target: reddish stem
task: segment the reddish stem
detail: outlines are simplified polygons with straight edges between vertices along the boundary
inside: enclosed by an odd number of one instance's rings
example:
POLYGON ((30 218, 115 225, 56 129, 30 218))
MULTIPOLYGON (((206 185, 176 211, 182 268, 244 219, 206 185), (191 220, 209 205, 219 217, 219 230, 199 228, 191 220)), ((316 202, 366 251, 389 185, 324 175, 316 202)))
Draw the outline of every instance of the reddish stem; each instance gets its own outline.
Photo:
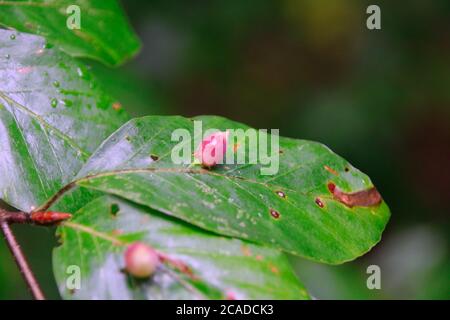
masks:
POLYGON ((53 225, 65 220, 71 218, 71 215, 67 213, 53 212, 38 212, 28 213, 20 211, 14 212, 7 211, 0 208, 0 227, 10 250, 19 269, 29 289, 36 300, 44 300, 45 298, 35 277, 9 225, 15 223, 22 224, 53 225))
POLYGON ((44 300, 45 298, 33 273, 30 268, 26 259, 7 221, 3 219, 0 219, 0 226, 3 233, 8 246, 19 268, 24 279, 27 284, 29 289, 36 300, 44 300))

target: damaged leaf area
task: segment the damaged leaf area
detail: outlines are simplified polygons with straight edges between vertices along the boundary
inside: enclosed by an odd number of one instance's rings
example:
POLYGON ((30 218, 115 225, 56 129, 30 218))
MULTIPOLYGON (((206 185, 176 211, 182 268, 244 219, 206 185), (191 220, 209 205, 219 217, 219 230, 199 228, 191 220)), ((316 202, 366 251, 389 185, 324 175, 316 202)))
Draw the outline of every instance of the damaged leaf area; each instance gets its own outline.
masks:
MULTIPOLYGON (((390 215, 387 205, 381 198, 368 177, 322 144, 310 141, 280 138, 279 171, 274 175, 260 175, 261 164, 218 165, 208 170, 193 165, 174 165, 171 159, 171 150, 179 141, 171 142, 171 134, 175 129, 184 128, 193 133, 192 119, 177 117, 166 117, 151 116, 132 120, 126 124, 101 145, 77 176, 74 185, 110 193, 181 219, 199 227, 220 234, 239 238, 260 244, 272 246, 287 252, 321 262, 336 264, 354 259, 368 251, 379 241, 390 215), (159 154, 158 161, 153 161, 149 154, 159 154), (332 193, 329 188, 330 182, 337 187, 332 193)), ((247 126, 219 117, 200 117, 195 120, 202 120, 204 129, 214 128, 222 131, 239 128, 248 130, 247 126)), ((247 150, 249 144, 240 140, 240 151, 247 150)))
POLYGON ((357 206, 366 207, 370 207, 379 205, 382 201, 381 195, 375 187, 360 191, 351 193, 345 193, 338 189, 334 183, 329 183, 328 188, 330 192, 336 200, 342 203, 351 208, 357 206))
POLYGON ((71 56, 92 58, 109 65, 119 65, 133 56, 139 51, 140 43, 125 16, 117 0, 91 0, 87 1, 71 0, 17 0, 13 1, 0 1, 0 25, 17 29, 22 32, 28 32, 46 37, 50 42, 71 56), (81 27, 69 29, 67 25, 68 21, 79 21, 81 27), (79 12, 79 19, 76 18, 79 12))
POLYGON ((147 208, 138 206, 112 196, 101 196, 75 213, 75 218, 58 228, 61 245, 54 250, 53 257, 54 272, 62 296, 67 299, 226 299, 230 297, 237 299, 309 299, 308 294, 293 273, 285 256, 276 250, 247 243, 240 240, 220 237, 201 230, 147 208), (161 262, 151 277, 144 279, 138 279, 129 275, 125 269, 125 252, 129 245, 138 242, 146 243, 158 252, 161 262), (81 282, 78 289, 67 282, 68 276, 67 271, 70 266, 80 266, 81 282), (111 205, 119 209, 115 218, 110 215, 111 205))
MULTIPOLYGON (((0 30, 0 108, 0 149, 2 156, 0 160, 0 198, 16 208, 26 211, 39 205, 73 178, 96 147, 128 118, 125 112, 114 110, 113 105, 115 101, 104 92, 86 67, 65 54, 53 48, 49 48, 44 38, 8 30, 0 30)), ((0 3, 0 13, 4 9, 0 3)))

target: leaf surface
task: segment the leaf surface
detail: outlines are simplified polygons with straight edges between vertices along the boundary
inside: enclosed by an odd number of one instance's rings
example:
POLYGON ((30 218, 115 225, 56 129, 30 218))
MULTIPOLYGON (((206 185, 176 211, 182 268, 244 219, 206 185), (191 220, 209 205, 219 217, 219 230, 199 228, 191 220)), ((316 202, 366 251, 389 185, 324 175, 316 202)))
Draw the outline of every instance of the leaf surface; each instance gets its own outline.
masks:
POLYGON ((2 155, 0 159, 0 197, 14 207, 27 211, 43 202, 73 178, 86 160, 99 144, 128 118, 118 102, 107 95, 84 66, 65 54, 53 48, 47 48, 45 39, 41 37, 7 30, 0 30, 0 151, 2 155))
MULTIPOLYGON (((171 141, 172 132, 177 129, 186 129, 194 140, 193 119, 178 117, 166 117, 151 116, 132 120, 126 124, 100 146, 78 175, 76 181, 77 185, 114 194, 184 220, 200 227, 220 234, 249 240, 260 244, 271 245, 288 252, 322 262, 341 263, 362 255, 378 242, 391 213, 384 201, 372 203, 373 198, 382 200, 369 178, 322 144, 309 141, 286 138, 280 138, 279 172, 274 175, 261 175, 262 164, 219 165, 209 170, 187 164, 174 165, 170 154, 179 141, 171 141), (330 185, 336 186, 333 194, 330 185)), ((201 117, 204 131, 212 128, 223 130, 240 128, 247 129, 244 125, 219 117, 201 117)), ((239 152, 248 151, 249 144, 244 140, 236 143, 239 152)), ((191 152, 197 147, 191 140, 183 142, 192 145, 191 152)))
POLYGON ((5 26, 14 28, 19 31, 31 33, 43 36, 51 43, 56 45, 70 55, 77 57, 86 57, 95 59, 110 65, 119 65, 137 53, 140 47, 140 43, 130 26, 117 0, 91 0, 87 1, 73 0, 7 0, 0 2, 0 24, 5 26), (74 12, 69 6, 78 6, 80 10, 80 29, 68 29, 67 21, 71 22, 74 12))
POLYGON ((67 299, 307 299, 308 295, 293 273, 287 260, 283 254, 276 250, 249 244, 237 239, 226 238, 214 235, 161 214, 145 207, 139 206, 111 196, 104 196, 96 199, 76 212, 74 219, 58 229, 62 245, 55 249, 53 256, 54 271, 62 296, 67 299), (138 280, 131 277, 124 270, 124 251, 128 245, 135 241, 140 241, 152 246, 164 257, 164 261, 150 279, 138 280), (75 284, 71 279, 78 267, 81 277, 80 288, 74 290, 71 284, 75 284))

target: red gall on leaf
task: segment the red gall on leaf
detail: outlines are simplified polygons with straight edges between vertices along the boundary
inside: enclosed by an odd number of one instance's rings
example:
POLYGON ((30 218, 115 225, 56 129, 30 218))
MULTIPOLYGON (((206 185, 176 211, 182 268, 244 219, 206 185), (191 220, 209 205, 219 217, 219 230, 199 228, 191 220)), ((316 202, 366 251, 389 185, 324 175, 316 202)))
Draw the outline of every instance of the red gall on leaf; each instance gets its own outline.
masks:
POLYGON ((217 132, 205 137, 201 143, 198 147, 194 154, 195 158, 205 167, 212 167, 219 163, 222 163, 226 153, 229 133, 229 130, 224 132, 217 132))
POLYGON ((147 278, 151 276, 156 270, 160 263, 160 260, 157 252, 151 247, 145 244, 140 242, 136 242, 127 247, 124 255, 125 259, 125 268, 128 273, 132 276, 138 278, 147 278))

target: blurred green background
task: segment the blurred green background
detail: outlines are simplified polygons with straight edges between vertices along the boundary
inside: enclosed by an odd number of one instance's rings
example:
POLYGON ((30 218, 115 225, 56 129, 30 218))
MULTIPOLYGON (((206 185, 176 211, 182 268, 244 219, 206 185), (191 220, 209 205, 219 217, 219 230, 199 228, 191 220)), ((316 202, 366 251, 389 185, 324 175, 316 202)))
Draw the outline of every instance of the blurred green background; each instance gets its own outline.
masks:
MULTIPOLYGON (((392 217, 381 242, 364 257, 340 266, 326 266, 291 257, 299 276, 315 298, 323 299, 450 299, 450 256, 449 252, 450 192, 450 4, 448 0, 396 2, 392 1, 330 0, 295 0, 149 1, 127 0, 122 3, 143 43, 143 50, 137 58, 119 69, 111 70, 89 61, 97 75, 133 116, 153 114, 179 114, 187 116, 202 114, 222 115, 260 128, 280 128, 281 135, 316 140, 326 144, 370 176, 392 209, 392 217), (382 30, 367 30, 366 25, 366 8, 370 3, 381 6, 382 30), (369 290, 366 286, 366 269, 371 263, 381 267, 381 290, 369 290)), ((51 269, 51 250, 55 243, 54 230, 16 226, 15 231, 48 298, 59 298, 51 269)), ((30 299, 29 295, 4 243, 0 240, 0 299, 30 299)))

